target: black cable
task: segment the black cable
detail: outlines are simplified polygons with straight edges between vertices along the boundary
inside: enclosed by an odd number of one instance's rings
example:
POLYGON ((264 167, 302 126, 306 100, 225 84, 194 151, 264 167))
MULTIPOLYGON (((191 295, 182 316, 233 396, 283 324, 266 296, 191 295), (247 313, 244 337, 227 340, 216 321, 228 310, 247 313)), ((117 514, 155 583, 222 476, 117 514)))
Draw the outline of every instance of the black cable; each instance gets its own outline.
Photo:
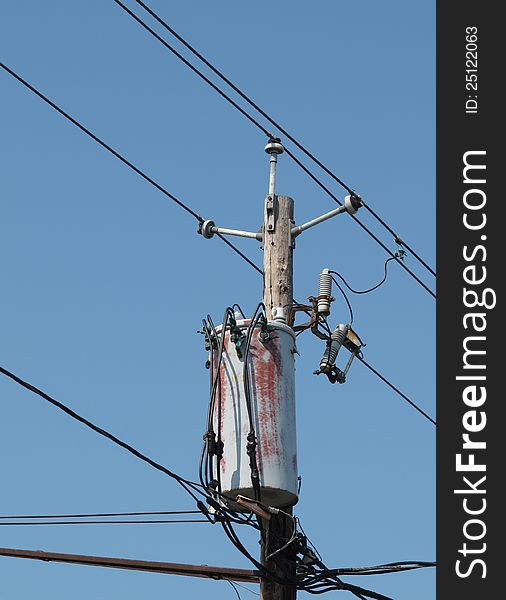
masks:
MULTIPOLYGON (((386 281, 388 273, 387 271, 388 263, 395 258, 390 258, 385 261, 384 266, 384 276, 382 280, 377 284, 365 290, 356 290, 351 287, 347 282, 342 275, 335 271, 330 271, 330 273, 337 275, 345 285, 352 293, 357 294, 366 294, 372 292, 378 288, 386 281)), ((334 278, 333 279, 335 283, 337 283, 334 278)))
MULTIPOLYGON (((108 151, 135 172, 191 215, 201 224, 204 220, 203 218, 159 184, 119 153, 84 126, 15 72, 4 64, 0 62, 1 67, 29 90, 36 95, 101 146, 108 151)), ((235 252, 260 273, 263 274, 262 270, 235 246, 219 234, 218 237, 223 241, 235 252)))
POLYGON ((436 273, 415 251, 395 233, 381 217, 369 206, 364 202, 363 203, 364 208, 386 228, 393 236, 396 243, 404 247, 424 266, 432 275, 436 277, 436 273))
POLYGON ((293 586, 297 585, 295 581, 288 581, 281 578, 272 572, 251 555, 239 539, 229 519, 226 515, 223 520, 220 521, 225 533, 234 546, 260 571, 262 577, 280 584, 293 586))
MULTIPOLYGON (((352 326, 354 317, 352 308, 348 298, 346 294, 340 285, 335 279, 333 276, 332 279, 333 281, 340 291, 344 298, 348 307, 350 315, 350 326, 351 324, 352 326)), ((332 270, 331 273, 335 273, 332 270)))
POLYGON ((414 562, 404 561, 406 562, 393 563, 368 567, 346 568, 331 569, 326 572, 325 575, 367 575, 390 574, 398 572, 407 571, 425 568, 431 568, 436 566, 436 562, 414 562))
POLYGON ((298 588, 312 594, 320 594, 334 590, 342 590, 350 592, 361 600, 368 598, 379 600, 393 600, 381 594, 343 581, 335 575, 329 575, 330 570, 320 563, 323 568, 311 579, 304 579, 299 583, 298 588))
POLYGON ((195 514, 201 514, 201 511, 195 510, 189 510, 185 511, 151 511, 133 512, 111 513, 83 513, 43 515, 1 515, 0 520, 40 519, 56 519, 87 518, 110 517, 137 516, 146 516, 151 515, 155 516, 160 515, 172 515, 195 514))
POLYGON ((68 407, 26 381, 25 381, 6 369, 0 366, 0 372, 26 389, 39 396, 61 410, 74 419, 123 448, 139 459, 172 478, 176 481, 199 503, 199 499, 194 492, 205 496, 206 494, 199 489, 198 485, 182 477, 146 456, 136 449, 109 432, 97 426, 68 407))
POLYGON ((243 589, 253 595, 257 596, 257 597, 261 595, 257 592, 251 589, 245 585, 241 584, 236 581, 234 582, 235 586, 243 589))
MULTIPOLYGON (((207 314, 207 321, 202 321, 204 333, 207 337, 212 357, 210 368, 210 386, 211 390, 208 408, 206 431, 199 464, 199 477, 202 485, 212 499, 220 498, 221 502, 216 506, 217 512, 217 520, 226 519, 238 524, 245 524, 257 529, 261 529, 250 518, 246 518, 227 507, 230 498, 221 493, 221 478, 220 467, 217 460, 217 468, 216 477, 217 487, 210 484, 213 480, 212 467, 212 454, 208 452, 208 439, 214 446, 215 435, 213 422, 215 407, 216 394, 220 384, 220 368, 223 357, 225 338, 225 333, 230 320, 231 325, 236 323, 233 310, 234 307, 227 307, 224 313, 221 329, 221 338, 218 334, 211 316, 207 314), (205 473, 203 467, 205 461, 208 472, 205 473), (218 338, 220 342, 219 347, 217 342, 218 338)), ((219 404, 218 409, 218 436, 216 450, 220 452, 221 432, 221 408, 219 404)))
MULTIPOLYGON (((365 231, 393 258, 410 274, 412 278, 416 280, 435 300, 436 296, 433 291, 396 256, 388 248, 379 238, 354 215, 350 215, 353 220, 365 231)), ((343 204, 310 170, 285 147, 285 151, 314 182, 328 195, 338 204, 342 206, 343 204)))
POLYGON ((71 116, 20 76, 4 64, 0 62, 0 66, 7 72, 36 95, 58 112, 101 146, 107 150, 131 169, 143 178, 200 222, 203 222, 203 218, 147 175, 132 163, 71 116))
POLYGON ((405 400, 414 408, 427 419, 436 426, 436 421, 412 401, 396 387, 391 383, 382 375, 374 368, 364 360, 364 358, 357 354, 357 358, 369 369, 383 381, 398 394, 405 400))
POLYGON ((237 310, 241 315, 243 319, 245 318, 245 314, 240 305, 236 303, 235 302, 232 306, 232 311, 235 307, 237 310))
POLYGON ((150 524, 191 523, 209 523, 209 520, 205 519, 195 519, 191 520, 99 520, 77 521, 72 520, 64 521, 1 521, 0 526, 33 526, 56 525, 83 525, 114 524, 150 524))
MULTIPOLYGON (((226 330, 229 319, 235 320, 233 311, 230 307, 226 307, 223 317, 220 342, 216 359, 214 361, 214 344, 216 344, 219 336, 213 322, 209 314, 207 319, 213 332, 211 332, 203 321, 204 327, 209 340, 212 360, 211 361, 211 386, 203 448, 202 449, 199 467, 199 475, 202 485, 208 490, 213 479, 212 474, 212 457, 215 453, 216 441, 213 422, 214 416, 215 399, 218 385, 220 380, 220 368, 223 357, 226 330), (204 462, 206 466, 207 472, 203 470, 204 462), (212 446, 213 452, 209 451, 212 446)), ((219 429, 222 423, 218 423, 219 429)), ((221 488, 217 491, 221 493, 221 488)))
POLYGON ((256 327, 261 320, 265 325, 267 321, 265 314, 265 306, 262 301, 257 306, 250 321, 247 331, 244 351, 243 380, 244 391, 250 429, 247 438, 247 452, 249 459, 252 486, 254 491, 255 500, 261 501, 261 494, 259 474, 256 454, 256 450, 258 442, 255 429, 251 396, 251 389, 248 360, 252 337, 256 327))
POLYGON ((259 273, 263 276, 263 270, 260 268, 254 263, 244 254, 235 246, 225 238, 225 237, 218 233, 217 236, 219 238, 227 245, 232 249, 247 262, 259 273))
POLYGON ((328 584, 324 589, 308 588, 303 588, 308 592, 312 594, 318 594, 325 593, 332 590, 342 590, 351 592, 357 597, 361 599, 370 598, 376 600, 393 600, 392 598, 376 592, 354 585, 342 582, 329 586, 328 584))
POLYGON ((273 137, 267 129, 262 126, 259 122, 250 115, 200 71, 186 59, 182 55, 160 36, 148 25, 119 0, 112 0, 126 12, 137 22, 160 42, 189 68, 200 77, 220 95, 231 104, 266 135, 268 137, 273 137))
POLYGON ((238 600, 242 600, 239 592, 235 584, 230 580, 226 580, 232 587, 233 588, 238 599, 238 600))
MULTIPOLYGON (((209 68, 223 81, 279 131, 316 164, 352 195, 356 195, 354 191, 339 178, 327 167, 271 117, 257 104, 199 52, 170 26, 157 14, 141 0, 135 0, 145 10, 191 52, 209 68)), ((367 205, 363 203, 365 208, 393 235, 397 242, 407 248, 416 259, 428 270, 436 277, 436 272, 406 243, 367 205)), ((274 137, 265 130, 260 124, 253 120, 254 124, 270 137, 274 137)), ((162 41, 171 51, 176 52, 166 42, 153 32, 156 37, 162 41)), ((244 114, 244 111, 231 100, 224 96, 230 102, 244 114)), ((130 13, 140 23, 147 28, 138 17, 130 13)), ((202 77, 206 78, 191 65, 189 66, 202 77)), ((245 115, 248 119, 252 120, 250 115, 245 115)), ((213 83, 209 82, 216 89, 213 83)), ((220 89, 219 93, 223 95, 220 89)))

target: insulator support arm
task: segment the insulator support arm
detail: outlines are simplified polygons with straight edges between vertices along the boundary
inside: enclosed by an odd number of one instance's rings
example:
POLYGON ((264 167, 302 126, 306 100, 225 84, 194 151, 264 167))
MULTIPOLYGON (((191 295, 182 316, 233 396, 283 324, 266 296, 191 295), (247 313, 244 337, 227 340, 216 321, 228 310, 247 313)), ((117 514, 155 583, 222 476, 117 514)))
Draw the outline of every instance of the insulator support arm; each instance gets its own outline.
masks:
POLYGON ((211 239, 215 234, 228 235, 255 239, 262 242, 263 236, 261 232, 253 232, 238 230, 217 227, 213 220, 205 220, 199 227, 198 233, 202 235, 205 239, 211 239))
POLYGON ((291 231, 292 238, 294 238, 304 231, 327 220, 345 212, 351 215, 357 214, 356 213, 362 204, 361 199, 356 196, 351 196, 349 195, 345 197, 345 201, 343 205, 333 210, 307 222, 302 225, 293 227, 291 231))

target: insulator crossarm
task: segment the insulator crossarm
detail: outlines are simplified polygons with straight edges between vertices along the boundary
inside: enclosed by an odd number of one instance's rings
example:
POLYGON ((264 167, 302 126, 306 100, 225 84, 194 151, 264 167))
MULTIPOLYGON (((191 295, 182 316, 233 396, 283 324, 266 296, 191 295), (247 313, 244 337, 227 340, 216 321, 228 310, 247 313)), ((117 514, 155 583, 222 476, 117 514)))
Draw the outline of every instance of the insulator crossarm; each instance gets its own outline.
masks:
POLYGON ((207 239, 211 239, 215 234, 228 235, 247 238, 255 239, 262 242, 263 237, 262 232, 253 232, 217 227, 213 220, 206 220, 199 225, 198 233, 207 239))
POLYGON ((291 231, 292 238, 294 238, 304 231, 329 219, 340 214, 345 213, 352 215, 356 213, 362 204, 361 199, 357 196, 348 195, 345 198, 344 204, 333 210, 309 221, 299 226, 294 226, 291 231))

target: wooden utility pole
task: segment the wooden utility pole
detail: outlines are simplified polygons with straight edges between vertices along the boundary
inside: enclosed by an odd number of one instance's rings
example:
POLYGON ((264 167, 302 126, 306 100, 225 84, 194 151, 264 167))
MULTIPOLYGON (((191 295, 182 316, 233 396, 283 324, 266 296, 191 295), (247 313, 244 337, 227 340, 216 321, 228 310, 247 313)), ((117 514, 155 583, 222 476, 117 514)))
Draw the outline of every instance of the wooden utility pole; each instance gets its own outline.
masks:
POLYGON ((287 196, 277 196, 271 193, 265 200, 263 241, 264 259, 264 296, 263 301, 265 305, 268 321, 278 317, 277 311, 280 307, 285 313, 288 326, 288 314, 293 302, 293 248, 291 230, 294 225, 294 204, 293 199, 287 196))
MULTIPOLYGON (((264 302, 268 320, 276 319, 284 314, 287 324, 292 325, 289 321, 290 309, 293 303, 293 247, 291 230, 294 225, 294 200, 287 196, 275 196, 274 185, 276 154, 271 153, 271 179, 269 193, 265 202, 263 236, 264 266, 264 302)), ((263 521, 265 534, 261 542, 261 563, 271 572, 281 579, 295 579, 296 562, 281 552, 269 559, 268 555, 283 546, 282 540, 288 540, 293 532, 293 521, 288 515, 281 513, 263 521)), ((296 587, 281 584, 262 577, 260 581, 260 600, 294 600, 296 596, 296 587)), ((291 515, 291 508, 287 508, 285 512, 291 515)))

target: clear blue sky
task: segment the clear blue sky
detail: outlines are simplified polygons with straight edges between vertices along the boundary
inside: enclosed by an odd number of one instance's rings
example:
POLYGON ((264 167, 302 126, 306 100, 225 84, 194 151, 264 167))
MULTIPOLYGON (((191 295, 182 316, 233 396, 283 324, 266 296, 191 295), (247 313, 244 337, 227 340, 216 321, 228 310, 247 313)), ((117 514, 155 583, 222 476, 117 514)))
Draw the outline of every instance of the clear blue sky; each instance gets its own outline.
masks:
MULTIPOLYGON (((2 260, 0 363, 177 472, 195 479, 208 399, 208 381, 202 338, 196 332, 208 312, 219 321, 225 307, 237 302, 250 313, 262 297, 261 277, 216 239, 206 241, 196 234, 195 221, 11 78, 0 71, 1 189, 0 249, 2 260)), ((344 179, 433 266, 435 262, 435 3, 399 0, 344 2, 153 2, 152 7, 344 179)), ((0 16, 0 58, 203 216, 226 226, 254 230, 260 226, 269 170, 264 136, 110 1, 19 0, 1 3, 0 16)), ((299 468, 303 486, 296 513, 329 567, 362 566, 395 560, 435 560, 435 428, 358 362, 343 386, 313 375, 323 350, 320 340, 300 335, 296 364, 299 468)), ((0 378, 1 514, 22 514, 193 509, 192 501, 170 480, 5 378, 0 378)), ((391 264, 387 284, 371 294, 351 297, 357 330, 366 343, 365 358, 431 415, 435 415, 435 301, 399 267, 391 264)), ((216 525, 182 525, 58 527, 1 527, 1 546, 229 566, 249 567, 216 525)), ((224 582, 0 558, 0 596, 9 600, 114 598, 118 599, 196 597, 233 600, 235 591, 224 582)), ((351 220, 343 215, 306 233, 298 240, 295 257, 295 294, 299 300, 316 293, 319 270, 327 266, 340 272, 354 288, 366 288, 381 280, 386 253, 351 220)), ((278 191, 295 198, 297 222, 303 222, 336 206, 285 156, 280 157, 278 191)), ((400 600, 434 599, 435 570, 349 579, 400 600)), ((360 217, 395 252, 393 239, 363 211, 360 217)), ((348 319, 346 306, 336 292, 331 324, 348 319)), ((261 253, 257 242, 239 240, 236 244, 261 265, 261 253)), ((409 255, 405 263, 433 287, 431 279, 409 255)), ((322 174, 323 180, 343 199, 344 191, 322 174)), ((255 554, 258 541, 246 534, 245 542, 255 554)))

